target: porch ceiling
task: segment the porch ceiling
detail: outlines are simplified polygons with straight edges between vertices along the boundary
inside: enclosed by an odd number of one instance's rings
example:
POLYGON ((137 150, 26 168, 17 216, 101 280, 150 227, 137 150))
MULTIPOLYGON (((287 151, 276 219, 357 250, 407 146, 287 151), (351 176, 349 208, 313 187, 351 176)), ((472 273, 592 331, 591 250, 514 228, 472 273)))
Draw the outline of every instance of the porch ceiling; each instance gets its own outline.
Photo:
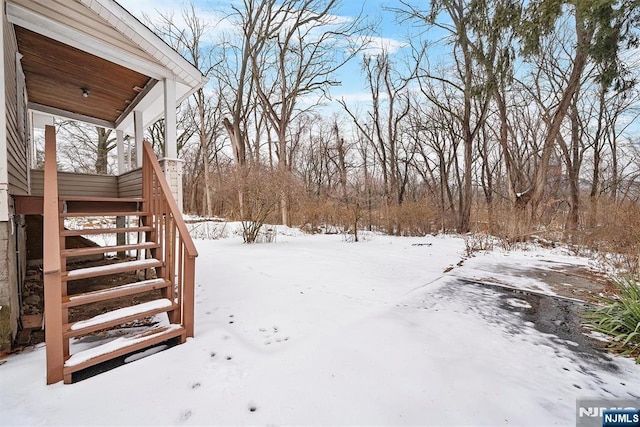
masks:
POLYGON ((15 26, 19 50, 23 57, 21 61, 25 77, 29 102, 78 115, 113 123, 123 114, 131 104, 137 102, 136 97, 141 96, 142 89, 153 80, 147 76, 29 30, 15 26), (88 90, 88 96, 83 97, 83 88, 88 90))

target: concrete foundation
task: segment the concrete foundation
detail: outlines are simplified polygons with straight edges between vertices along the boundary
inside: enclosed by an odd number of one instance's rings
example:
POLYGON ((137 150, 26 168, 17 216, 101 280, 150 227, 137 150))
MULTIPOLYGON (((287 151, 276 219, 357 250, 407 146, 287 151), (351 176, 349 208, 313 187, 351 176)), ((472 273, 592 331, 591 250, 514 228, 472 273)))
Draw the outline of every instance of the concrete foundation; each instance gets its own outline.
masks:
POLYGON ((19 258, 16 253, 16 232, 20 238, 24 236, 24 230, 19 221, 17 227, 10 222, 0 222, 0 351, 6 351, 10 350, 18 330, 18 322, 20 314, 18 291, 18 272, 19 258))

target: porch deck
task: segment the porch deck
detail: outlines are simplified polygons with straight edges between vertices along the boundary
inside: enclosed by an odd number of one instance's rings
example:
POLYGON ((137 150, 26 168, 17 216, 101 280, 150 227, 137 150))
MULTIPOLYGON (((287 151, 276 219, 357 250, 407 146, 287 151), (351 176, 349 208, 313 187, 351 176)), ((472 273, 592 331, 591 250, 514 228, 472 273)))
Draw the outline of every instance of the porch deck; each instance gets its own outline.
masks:
MULTIPOLYGON (((112 198, 138 198, 142 196, 142 168, 136 168, 117 176, 113 175, 103 175, 66 172, 58 172, 58 191, 60 197, 89 197, 93 199, 97 197, 112 198)), ((44 170, 31 169, 31 195, 14 195, 15 205, 16 214, 34 215, 43 214, 44 174, 44 170)))

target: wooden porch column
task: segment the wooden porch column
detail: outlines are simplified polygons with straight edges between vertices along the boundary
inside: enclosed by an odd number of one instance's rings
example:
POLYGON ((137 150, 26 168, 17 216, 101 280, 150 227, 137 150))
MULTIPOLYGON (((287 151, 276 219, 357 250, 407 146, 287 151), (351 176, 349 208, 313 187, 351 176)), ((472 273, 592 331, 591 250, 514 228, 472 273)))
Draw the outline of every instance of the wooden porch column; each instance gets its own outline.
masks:
POLYGON ((172 193, 177 203, 179 211, 182 213, 183 209, 182 190, 182 161, 178 159, 177 146, 177 137, 176 112, 177 108, 175 78, 166 78, 164 81, 164 112, 165 122, 164 139, 165 143, 164 152, 164 158, 162 162, 163 171, 168 182, 172 193))
POLYGON ((176 113, 177 106, 176 103, 176 96, 175 79, 164 79, 164 105, 165 125, 164 134, 165 144, 164 157, 172 159, 177 159, 177 144, 176 113))
POLYGON ((134 113, 134 124, 135 142, 136 158, 135 167, 142 167, 142 146, 144 137, 143 116, 142 111, 135 110, 134 113))

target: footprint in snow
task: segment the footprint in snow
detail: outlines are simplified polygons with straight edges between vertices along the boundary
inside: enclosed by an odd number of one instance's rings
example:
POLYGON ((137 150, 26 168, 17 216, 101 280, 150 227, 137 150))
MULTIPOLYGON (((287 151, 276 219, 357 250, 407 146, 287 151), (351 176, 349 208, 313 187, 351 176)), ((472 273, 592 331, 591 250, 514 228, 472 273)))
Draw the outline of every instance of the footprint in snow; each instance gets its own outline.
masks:
POLYGON ((279 326, 275 325, 270 328, 259 328, 259 331, 263 333, 264 345, 269 345, 274 342, 281 343, 289 340, 289 336, 283 337, 282 336, 279 326))
POLYGON ((190 418, 192 414, 191 410, 186 410, 181 414, 180 419, 181 421, 185 421, 190 418))

